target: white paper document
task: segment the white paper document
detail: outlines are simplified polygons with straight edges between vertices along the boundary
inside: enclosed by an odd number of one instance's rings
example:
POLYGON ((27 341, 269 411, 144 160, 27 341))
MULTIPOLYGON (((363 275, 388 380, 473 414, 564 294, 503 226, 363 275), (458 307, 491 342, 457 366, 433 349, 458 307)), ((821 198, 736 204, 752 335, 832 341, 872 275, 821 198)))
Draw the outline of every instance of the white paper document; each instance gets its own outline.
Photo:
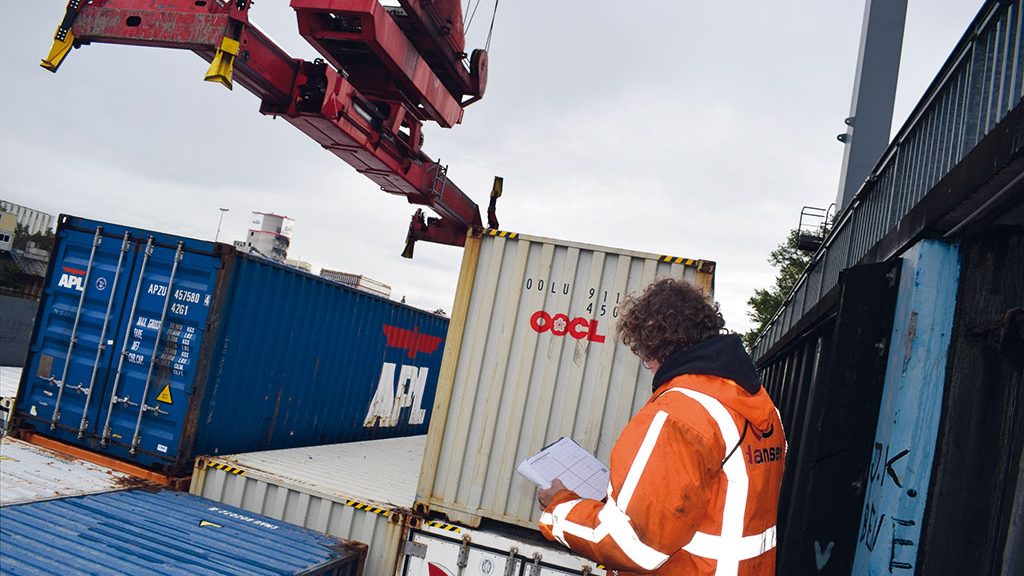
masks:
POLYGON ((561 480, 566 487, 587 499, 603 500, 606 496, 609 479, 609 469, 570 438, 563 437, 524 461, 517 467, 517 473, 542 488, 548 488, 555 479, 561 480))

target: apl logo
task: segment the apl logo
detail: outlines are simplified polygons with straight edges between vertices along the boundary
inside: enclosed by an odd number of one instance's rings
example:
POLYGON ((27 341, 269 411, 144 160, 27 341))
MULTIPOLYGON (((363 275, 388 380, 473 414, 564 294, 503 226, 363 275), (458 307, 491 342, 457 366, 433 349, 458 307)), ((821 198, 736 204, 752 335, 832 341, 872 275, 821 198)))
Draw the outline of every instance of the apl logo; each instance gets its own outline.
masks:
POLYGON ((85 271, 68 267, 62 267, 63 272, 59 281, 57 282, 59 287, 67 288, 76 290, 80 292, 84 290, 84 277, 86 273, 85 271))
POLYGON ((565 314, 560 313, 553 315, 541 310, 533 314, 530 319, 531 328, 539 333, 551 332, 555 336, 564 336, 568 335, 578 340, 585 339, 592 342, 601 343, 605 342, 605 336, 598 333, 598 320, 581 317, 571 319, 565 314))
MULTIPOLYGON (((402 409, 409 408, 409 424, 414 425, 423 424, 426 412, 422 407, 429 371, 428 367, 421 367, 384 362, 381 371, 376 391, 371 401, 364 423, 364 427, 393 427, 399 424, 402 409)), ((408 357, 413 360, 418 353, 433 354, 442 342, 441 337, 420 333, 418 327, 410 330, 384 325, 383 330, 387 340, 387 347, 399 348, 407 351, 408 357)))

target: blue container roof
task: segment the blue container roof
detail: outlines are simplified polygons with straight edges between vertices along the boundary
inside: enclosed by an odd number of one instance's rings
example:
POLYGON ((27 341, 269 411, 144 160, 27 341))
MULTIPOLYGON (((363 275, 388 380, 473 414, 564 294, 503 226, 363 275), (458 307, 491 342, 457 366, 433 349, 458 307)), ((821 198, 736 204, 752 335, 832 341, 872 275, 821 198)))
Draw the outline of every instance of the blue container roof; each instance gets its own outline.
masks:
POLYGON ((191 495, 167 490, 153 491, 139 489, 11 506, 0 508, 0 570, 4 575, 74 573, 105 574, 308 574, 351 565, 359 560, 361 550, 335 538, 191 495))

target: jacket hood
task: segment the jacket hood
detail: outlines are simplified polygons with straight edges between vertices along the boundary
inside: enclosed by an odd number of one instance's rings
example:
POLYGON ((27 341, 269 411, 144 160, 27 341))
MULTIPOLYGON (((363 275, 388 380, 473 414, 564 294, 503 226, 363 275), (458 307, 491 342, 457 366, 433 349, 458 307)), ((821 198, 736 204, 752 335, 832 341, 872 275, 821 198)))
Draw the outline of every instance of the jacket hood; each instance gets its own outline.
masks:
POLYGON ((680 376, 690 376, 681 386, 711 395, 746 419, 763 435, 770 436, 772 432, 772 422, 775 415, 774 405, 762 385, 752 361, 743 346, 740 336, 731 334, 716 336, 670 355, 661 365, 654 376, 653 387, 657 390, 680 376))
POLYGON ((673 378, 685 374, 718 376, 734 382, 751 394, 756 394, 761 387, 761 382, 752 361, 743 347, 740 335, 730 334, 715 336, 690 347, 670 354, 661 365, 654 377, 653 387, 656 389, 673 378))

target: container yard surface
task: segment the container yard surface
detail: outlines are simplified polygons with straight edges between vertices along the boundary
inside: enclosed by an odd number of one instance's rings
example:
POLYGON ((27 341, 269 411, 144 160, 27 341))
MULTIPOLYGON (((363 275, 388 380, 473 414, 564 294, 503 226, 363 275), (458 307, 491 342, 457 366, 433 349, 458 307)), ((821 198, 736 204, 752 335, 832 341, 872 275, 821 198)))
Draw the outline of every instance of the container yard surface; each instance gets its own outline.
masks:
POLYGON ((398 550, 403 540, 402 510, 412 508, 426 436, 410 437, 280 450, 198 459, 190 491, 194 494, 335 536, 367 543, 366 576, 394 574, 398 550))
POLYGON ((448 323, 447 319, 259 258, 238 253, 230 246, 69 216, 60 216, 51 266, 33 333, 29 357, 21 381, 16 416, 20 431, 37 433, 168 475, 188 475, 195 455, 222 454, 421 434, 426 433, 448 323))
POLYGON ((202 575, 243 574, 252 575, 307 574, 360 575, 364 547, 191 495, 163 490, 157 492, 136 489, 11 506, 0 508, 0 572, 12 576, 46 573, 131 574, 187 574, 202 575))
POLYGON ((140 481, 130 476, 96 464, 64 456, 53 451, 4 436, 0 441, 0 506, 4 506, 118 490, 140 485, 140 481))
POLYGON ((628 419, 650 397, 652 376, 629 349, 615 338, 615 324, 624 298, 663 277, 685 279, 712 296, 715 263, 490 230, 467 241, 434 410, 417 495, 423 508, 442 512, 451 519, 475 527, 483 517, 533 528, 539 515, 534 486, 514 473, 518 463, 563 436, 570 437, 607 464, 611 448, 628 419))

